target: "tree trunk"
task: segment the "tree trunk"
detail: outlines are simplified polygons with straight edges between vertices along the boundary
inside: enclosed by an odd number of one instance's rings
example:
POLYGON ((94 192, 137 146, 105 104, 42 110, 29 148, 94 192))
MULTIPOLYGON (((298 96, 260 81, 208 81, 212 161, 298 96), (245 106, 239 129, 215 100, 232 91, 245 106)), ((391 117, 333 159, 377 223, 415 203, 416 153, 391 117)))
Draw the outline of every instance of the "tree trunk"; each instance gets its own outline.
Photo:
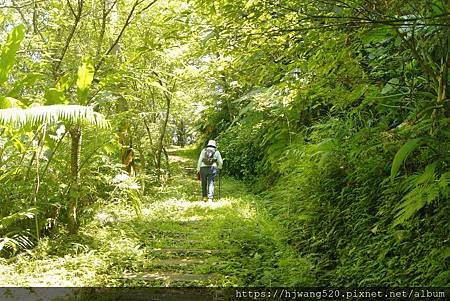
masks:
MULTIPOLYGON (((446 98, 447 100, 448 90, 448 67, 450 63, 449 42, 450 28, 447 28, 447 34, 445 40, 443 44, 444 53, 443 58, 441 64, 441 72, 440 76, 441 76, 439 91, 440 91, 438 101, 439 101, 438 105, 444 104, 443 103, 446 98)), ((447 105, 446 109, 444 106, 444 111, 445 117, 450 117, 450 105, 447 104, 447 105)), ((447 20, 449 19, 448 17, 447 20)))
POLYGON ((79 125, 77 125, 72 127, 69 131, 71 136, 71 151, 70 174, 70 190, 68 206, 67 213, 69 233, 76 234, 79 226, 77 218, 77 211, 79 195, 79 157, 81 137, 81 129, 79 125))
POLYGON ((129 176, 133 177, 137 174, 135 172, 134 155, 134 151, 132 147, 124 147, 122 153, 122 163, 129 176))
MULTIPOLYGON (((443 54, 441 60, 438 65, 437 83, 437 95, 436 106, 437 108, 433 110, 432 117, 433 126, 432 127, 432 134, 433 136, 439 127, 438 123, 441 118, 449 116, 450 106, 444 104, 444 100, 447 99, 448 77, 448 64, 450 63, 449 46, 449 39, 448 34, 450 34, 450 27, 447 30, 447 35, 443 42, 442 46, 443 54)), ((450 124, 448 127, 450 128, 450 124)))
POLYGON ((136 148, 139 154, 139 169, 142 170, 140 171, 145 173, 146 167, 146 155, 142 146, 143 145, 141 140, 138 140, 136 144, 136 148))
POLYGON ((182 120, 178 123, 177 124, 177 132, 178 144, 180 147, 184 147, 186 145, 187 137, 186 127, 184 121, 182 120))
POLYGON ((156 158, 154 150, 154 146, 151 132, 149 126, 147 122, 146 117, 143 117, 143 122, 145 126, 147 133, 150 145, 150 149, 152 150, 151 154, 152 162, 153 166, 156 166, 156 158))
POLYGON ((165 148, 163 146, 163 150, 166 160, 168 175, 170 177, 171 177, 170 164, 169 160, 169 156, 165 148))
POLYGON ((159 140, 158 142, 156 167, 159 173, 161 166, 161 157, 163 149, 163 142, 166 131, 167 126, 170 112, 170 108, 171 100, 170 96, 165 93, 164 93, 166 100, 166 112, 160 134, 159 140))

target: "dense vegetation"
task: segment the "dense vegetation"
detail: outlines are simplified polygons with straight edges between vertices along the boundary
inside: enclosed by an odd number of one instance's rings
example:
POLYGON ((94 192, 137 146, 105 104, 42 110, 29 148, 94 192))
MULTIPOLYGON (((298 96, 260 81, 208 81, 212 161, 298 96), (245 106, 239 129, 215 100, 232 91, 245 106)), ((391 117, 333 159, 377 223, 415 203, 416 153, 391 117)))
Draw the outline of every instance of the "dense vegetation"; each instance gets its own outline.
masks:
POLYGON ((209 123, 213 128, 212 135, 219 135, 229 173, 249 180, 255 191, 261 193, 270 212, 289 232, 289 241, 314 267, 314 277, 319 285, 449 285, 449 278, 449 160, 449 105, 446 92, 448 88, 449 38, 448 7, 442 1, 318 1, 314 4, 300 1, 266 2, 250 1, 232 7, 215 7, 217 12, 209 17, 215 28, 217 45, 228 45, 222 52, 223 75, 216 83, 221 92, 216 98, 216 109, 210 113, 209 123))
MULTIPOLYGON (((177 165, 169 165, 169 146, 195 144, 198 151, 206 139, 218 139, 226 174, 247 183, 255 197, 240 189, 243 198, 231 207, 240 212, 248 205, 259 214, 240 225, 226 209, 213 228, 214 239, 222 239, 242 260, 230 258, 219 270, 234 276, 219 285, 448 286, 450 277, 449 215, 450 111, 448 96, 449 37, 450 33, 448 2, 439 0, 247 1, 236 0, 180 1, 119 0, 18 1, 0 1, 0 109, 0 256, 22 267, 25 256, 63 255, 74 247, 88 254, 96 247, 85 239, 89 229, 98 232, 95 215, 105 208, 132 208, 137 221, 119 224, 128 233, 134 227, 145 229, 146 215, 158 199, 178 196, 163 192, 182 183, 177 165), (232 223, 231 233, 224 233, 219 227, 232 223), (66 248, 50 252, 52 242, 66 248), (283 271, 283 278, 276 277, 274 270, 283 271)), ((126 253, 132 258, 141 254, 137 245, 126 253)), ((196 197, 183 195, 185 188, 178 188, 180 196, 194 202, 196 197)), ((108 251, 107 243, 101 243, 97 250, 108 251)), ((104 280, 87 283, 93 285, 112 283, 104 280)), ((127 261, 113 252, 118 262, 127 261)), ((109 272, 106 264, 101 273, 109 272)))

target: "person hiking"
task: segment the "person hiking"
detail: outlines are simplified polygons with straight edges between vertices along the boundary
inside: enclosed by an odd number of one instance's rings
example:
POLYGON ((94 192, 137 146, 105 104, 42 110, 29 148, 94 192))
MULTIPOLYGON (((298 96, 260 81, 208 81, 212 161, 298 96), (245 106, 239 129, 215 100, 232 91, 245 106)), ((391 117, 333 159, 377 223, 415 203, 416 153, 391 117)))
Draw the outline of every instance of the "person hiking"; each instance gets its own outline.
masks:
POLYGON ((201 152, 198 160, 197 167, 197 175, 201 178, 202 196, 203 201, 212 201, 214 197, 214 185, 215 177, 220 169, 222 169, 223 161, 220 153, 217 149, 216 142, 213 140, 209 140, 207 146, 201 152))

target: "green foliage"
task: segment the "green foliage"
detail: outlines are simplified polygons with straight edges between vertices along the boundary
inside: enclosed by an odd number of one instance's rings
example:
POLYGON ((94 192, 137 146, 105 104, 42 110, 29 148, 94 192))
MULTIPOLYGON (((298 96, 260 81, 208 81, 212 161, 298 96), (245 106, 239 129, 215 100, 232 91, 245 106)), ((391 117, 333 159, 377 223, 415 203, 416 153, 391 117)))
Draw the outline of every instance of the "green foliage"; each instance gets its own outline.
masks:
POLYGON ((33 218, 37 212, 36 208, 30 208, 26 211, 15 212, 4 217, 0 218, 0 256, 5 257, 9 257, 15 255, 18 251, 23 251, 32 247, 35 245, 34 240, 27 229, 21 229, 21 227, 17 225, 22 221, 33 218))
POLYGON ((239 178, 248 178, 255 174, 255 172, 258 162, 260 162, 261 154, 260 147, 258 142, 261 134, 257 125, 258 120, 251 120, 247 119, 242 122, 246 125, 242 131, 239 127, 231 128, 222 135, 219 140, 221 153, 224 160, 224 171, 239 178))
POLYGON ((59 121, 65 121, 71 123, 76 123, 85 122, 101 127, 107 127, 108 124, 104 117, 99 113, 93 111, 92 107, 81 106, 77 105, 54 105, 50 106, 36 106, 25 109, 11 108, 13 109, 4 109, 0 110, 0 123, 12 123, 21 126, 28 124, 34 125, 47 123, 48 124, 53 124, 59 121))
MULTIPOLYGON (((136 216, 125 194, 119 195, 119 184, 123 189, 134 188, 130 177, 116 177, 117 190, 111 192, 115 199, 100 200, 84 212, 83 226, 77 235, 69 236, 64 228, 60 228, 48 237, 41 239, 35 249, 19 255, 8 263, 0 261, 0 266, 4 272, 3 284, 19 284, 34 283, 53 285, 141 286, 158 285, 182 286, 191 285, 225 287, 243 285, 311 285, 313 281, 311 274, 312 267, 308 260, 296 257, 294 250, 286 244, 287 237, 277 223, 273 221, 260 204, 261 200, 250 194, 242 183, 229 178, 223 179, 225 198, 208 203, 194 199, 186 199, 198 193, 198 182, 180 171, 163 187, 154 187, 155 193, 141 198, 142 216, 136 216), (176 275, 189 274, 204 274, 214 276, 211 280, 182 283, 163 278, 152 280, 124 279, 124 274, 143 273, 150 274, 161 274, 169 272, 176 275), (180 250, 176 252, 167 252, 163 250, 180 250), (208 252, 196 254, 197 250, 208 252)), ((194 158, 186 158, 186 149, 170 154, 187 160, 174 161, 172 169, 182 171, 184 166, 194 165, 194 158)), ((91 175, 90 180, 96 179, 91 175)))
POLYGON ((77 94, 81 104, 85 104, 86 102, 88 90, 93 80, 94 76, 94 66, 90 63, 85 61, 82 64, 78 69, 76 87, 77 85, 77 94))
POLYGON ((411 152, 417 147, 418 147, 421 140, 420 138, 416 138, 408 141, 402 146, 396 154, 392 163, 391 172, 391 180, 393 181, 397 174, 401 166, 411 152))
MULTIPOLYGON (((52 250, 48 240, 38 246, 36 257, 71 254, 59 269, 100 272, 103 278, 93 284, 123 284, 107 277, 110 270, 117 277, 124 269, 135 270, 150 266, 146 248, 170 244, 169 240, 149 241, 154 227, 182 230, 182 226, 166 217, 180 218, 179 206, 188 206, 197 200, 193 181, 180 180, 184 168, 169 166, 170 158, 163 156, 171 143, 185 145, 197 138, 218 140, 228 174, 247 181, 263 199, 246 198, 234 203, 239 212, 224 208, 216 210, 213 223, 200 223, 202 227, 212 226, 207 236, 215 244, 224 243, 233 253, 225 264, 203 268, 209 271, 226 270, 233 275, 221 283, 230 285, 419 286, 448 285, 449 145, 448 74, 448 6, 444 1, 424 0, 371 2, 365 1, 226 1, 140 1, 43 1, 14 8, 5 7, 0 26, 3 30, 0 63, 0 144, 0 250, 2 256, 18 256, 17 270, 43 272, 19 252, 40 240, 29 229, 41 230, 44 235, 56 235, 61 251, 52 250), (82 227, 100 235, 100 239, 89 234, 68 236, 58 223, 67 221, 68 199, 75 196, 82 227), (104 204, 124 209, 110 222, 96 224, 94 215, 104 204), (70 136, 84 120, 83 135, 71 152, 70 136), (79 164, 68 174, 68 163, 79 156, 79 164), (19 19, 32 20, 32 24, 16 26, 19 19), (109 116, 112 130, 106 132, 107 123, 102 114, 109 116), (88 269, 94 259, 100 261, 98 269, 88 269), (128 179, 117 181, 126 166, 128 179), (164 207, 160 200, 177 200, 164 207)), ((193 208, 191 213, 205 214, 211 208, 193 208)), ((227 192, 246 194, 232 186, 227 192)))
POLYGON ((3 84, 8 78, 8 76, 15 63, 16 59, 16 54, 24 37, 25 33, 25 25, 21 24, 12 29, 12 30, 8 35, 6 42, 2 45, 1 49, 0 62, 0 84, 3 84))
POLYGON ((66 101, 66 97, 64 91, 59 90, 55 88, 49 88, 46 92, 44 98, 45 96, 45 104, 48 105, 53 105, 64 104, 66 101))
POLYGON ((35 245, 33 241, 30 240, 29 235, 30 234, 23 230, 16 234, 14 231, 8 233, 0 238, 0 255, 7 257, 17 254, 19 251, 23 251, 29 249, 35 245))
POLYGON ((3 96, 1 96, 0 99, 0 109, 5 109, 13 107, 16 107, 17 103, 19 103, 19 101, 18 100, 11 97, 3 96))
POLYGON ((298 251, 298 256, 312 263, 316 285, 356 286, 379 285, 435 285, 444 282, 448 261, 443 253, 447 239, 444 233, 448 227, 448 187, 449 145, 448 114, 441 105, 440 92, 448 86, 447 80, 436 82, 434 78, 448 78, 445 63, 448 59, 448 32, 441 14, 446 9, 436 2, 436 8, 418 1, 400 9, 400 2, 394 1, 391 6, 370 7, 361 2, 336 8, 335 4, 287 1, 283 6, 266 2, 235 2, 226 6, 202 4, 206 17, 208 8, 215 7, 220 13, 208 18, 215 34, 213 45, 225 44, 215 63, 222 66, 215 71, 220 80, 213 82, 223 93, 213 97, 217 104, 216 111, 205 124, 218 124, 212 131, 220 132, 220 141, 230 174, 246 177, 256 191, 260 191, 271 215, 285 228, 287 239, 298 251), (410 20, 414 8, 421 11, 423 26, 410 20), (367 20, 359 21, 353 17, 361 11, 367 12, 367 20), (387 22, 390 26, 372 26, 375 21, 387 22), (242 70, 251 70, 251 77, 246 75, 242 70), (223 24, 232 24, 226 31, 223 24))
POLYGON ((311 273, 312 267, 308 260, 302 258, 298 258, 293 250, 286 246, 286 237, 275 224, 270 219, 270 217, 264 214, 263 208, 256 217, 245 216, 245 211, 243 211, 241 216, 224 216, 220 228, 219 237, 222 242, 222 247, 230 247, 233 251, 228 258, 228 264, 226 268, 228 272, 236 275, 238 279, 238 285, 243 286, 277 286, 281 285, 298 286, 308 286, 314 283, 311 273))
POLYGON ((142 209, 141 196, 139 191, 141 186, 136 182, 136 179, 130 177, 126 174, 118 174, 112 181, 115 186, 111 194, 111 201, 120 202, 124 200, 128 200, 131 204, 137 216, 142 216, 142 209))
POLYGON ((2 230, 8 227, 15 222, 19 220, 29 218, 33 218, 37 211, 36 208, 31 208, 24 212, 17 212, 8 216, 2 217, 0 220, 0 230, 2 230))
POLYGON ((393 226, 404 224, 406 220, 410 218, 426 205, 429 205, 439 199, 443 200, 448 199, 450 191, 448 183, 449 183, 449 171, 441 175, 440 179, 436 179, 436 173, 437 161, 426 166, 424 172, 421 174, 409 176, 409 177, 405 179, 404 184, 409 192, 402 198, 402 202, 396 209, 397 213, 393 222, 393 226))

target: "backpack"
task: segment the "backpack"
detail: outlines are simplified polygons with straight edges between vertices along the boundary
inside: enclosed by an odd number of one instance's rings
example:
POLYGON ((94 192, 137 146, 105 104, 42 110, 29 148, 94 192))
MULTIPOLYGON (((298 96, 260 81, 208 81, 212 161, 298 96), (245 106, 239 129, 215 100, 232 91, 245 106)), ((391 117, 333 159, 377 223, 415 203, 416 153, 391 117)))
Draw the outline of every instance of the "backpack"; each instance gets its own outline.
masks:
POLYGON ((205 150, 204 156, 202 162, 206 165, 211 165, 216 162, 216 158, 215 160, 214 155, 216 151, 214 148, 207 147, 205 150))

